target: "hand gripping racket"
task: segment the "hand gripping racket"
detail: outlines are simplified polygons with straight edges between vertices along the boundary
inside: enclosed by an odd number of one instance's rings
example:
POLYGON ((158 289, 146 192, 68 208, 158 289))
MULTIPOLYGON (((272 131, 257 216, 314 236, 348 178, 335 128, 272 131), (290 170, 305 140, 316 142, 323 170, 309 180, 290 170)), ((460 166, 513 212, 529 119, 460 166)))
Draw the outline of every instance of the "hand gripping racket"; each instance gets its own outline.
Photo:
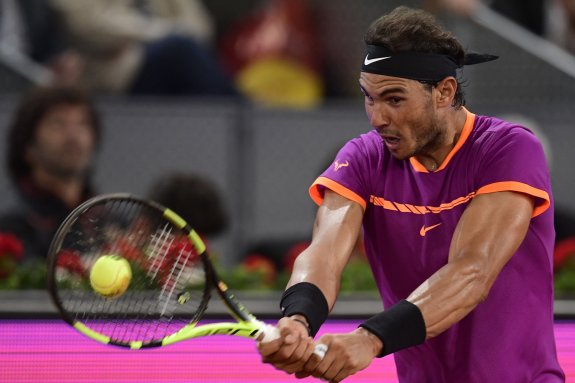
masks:
POLYGON ((223 334, 252 338, 266 342, 279 337, 277 328, 259 321, 238 301, 219 278, 209 258, 205 245, 198 234, 176 213, 156 203, 126 194, 107 194, 90 199, 71 212, 55 234, 48 254, 48 285, 51 296, 65 321, 86 336, 102 343, 135 349, 164 346, 195 337, 223 334), (132 277, 124 293, 114 298, 108 298, 96 292, 90 283, 90 271, 97 260, 104 255, 120 256, 129 262, 132 277), (199 324, 206 310, 211 293, 215 289, 236 322, 199 324))

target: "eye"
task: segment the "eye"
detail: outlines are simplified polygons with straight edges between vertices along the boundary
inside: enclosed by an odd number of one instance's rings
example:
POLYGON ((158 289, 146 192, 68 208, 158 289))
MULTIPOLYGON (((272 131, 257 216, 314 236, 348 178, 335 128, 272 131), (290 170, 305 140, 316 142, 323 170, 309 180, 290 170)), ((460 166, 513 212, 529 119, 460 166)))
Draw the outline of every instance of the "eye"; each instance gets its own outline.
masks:
POLYGON ((389 104, 397 106, 398 105, 403 101, 403 99, 399 97, 389 97, 387 100, 387 101, 389 104))
POLYGON ((366 102, 370 104, 373 104, 374 101, 372 97, 366 92, 364 88, 360 86, 360 90, 363 95, 364 95, 365 101, 366 102))

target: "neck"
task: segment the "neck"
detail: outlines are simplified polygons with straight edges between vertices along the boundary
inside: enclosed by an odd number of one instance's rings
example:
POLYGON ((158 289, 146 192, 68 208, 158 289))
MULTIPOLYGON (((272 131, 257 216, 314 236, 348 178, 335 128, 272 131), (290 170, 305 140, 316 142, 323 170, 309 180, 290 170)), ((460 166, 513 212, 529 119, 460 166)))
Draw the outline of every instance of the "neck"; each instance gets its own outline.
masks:
POLYGON ((433 148, 428 151, 424 151, 418 154, 415 158, 429 171, 434 171, 438 169, 458 142, 466 120, 467 116, 466 110, 462 108, 457 110, 451 108, 444 122, 445 130, 440 138, 440 142, 433 148))
POLYGON ((52 193, 64 202, 66 206, 72 208, 78 205, 81 201, 84 188, 84 181, 82 177, 60 177, 42 170, 43 169, 38 169, 32 173, 32 178, 35 184, 39 186, 43 189, 52 193))

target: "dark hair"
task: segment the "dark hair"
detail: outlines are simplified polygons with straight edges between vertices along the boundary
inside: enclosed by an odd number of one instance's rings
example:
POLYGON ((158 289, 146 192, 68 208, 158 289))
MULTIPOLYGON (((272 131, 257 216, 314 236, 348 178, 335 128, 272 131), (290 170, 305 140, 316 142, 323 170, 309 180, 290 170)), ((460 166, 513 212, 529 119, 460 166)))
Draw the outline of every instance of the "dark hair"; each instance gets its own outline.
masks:
POLYGON ((200 234, 210 236, 218 235, 224 231, 228 225, 228 217, 221 197, 215 185, 208 179, 198 175, 185 173, 176 173, 164 177, 157 181, 153 186, 149 195, 151 199, 169 208, 181 216, 200 234))
POLYGON ((31 171, 30 167, 24 157, 28 146, 33 142, 38 124, 49 111, 58 106, 65 105, 81 105, 87 107, 91 126, 93 130, 97 147, 101 138, 100 117, 90 96, 87 92, 74 87, 52 86, 42 86, 34 89, 22 99, 15 112, 8 134, 7 167, 13 182, 17 184, 20 179, 29 175, 31 171))
MULTIPOLYGON (((365 43, 369 45, 382 45, 394 52, 402 52, 409 51, 423 53, 429 53, 449 55, 459 64, 463 64, 465 55, 464 48, 454 35, 442 27, 434 16, 422 10, 412 9, 401 5, 373 22, 368 29, 364 38, 365 43)), ((463 88, 463 81, 457 79, 457 90, 453 102, 453 106, 458 107, 465 105, 465 100, 463 88)), ((437 85, 427 83, 426 85, 437 85)))

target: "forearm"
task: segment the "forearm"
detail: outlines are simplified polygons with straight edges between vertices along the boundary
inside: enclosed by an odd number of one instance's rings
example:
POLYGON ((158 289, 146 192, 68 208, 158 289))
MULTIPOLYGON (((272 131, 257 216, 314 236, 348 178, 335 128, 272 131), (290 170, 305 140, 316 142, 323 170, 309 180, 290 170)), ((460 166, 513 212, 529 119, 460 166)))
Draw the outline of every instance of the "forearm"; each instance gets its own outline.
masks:
POLYGON ((425 322, 427 338, 435 337, 462 319, 478 305, 486 296, 492 283, 481 269, 469 259, 462 259, 455 262, 449 263, 439 270, 417 288, 406 300, 414 304, 421 310, 425 322))
POLYGON ((326 191, 324 202, 320 207, 315 221, 312 241, 309 247, 297 257, 287 289, 282 298, 282 306, 286 296, 290 296, 287 301, 293 307, 297 306, 297 310, 284 310, 284 315, 289 315, 288 313, 310 314, 315 316, 312 324, 313 330, 317 330, 335 303, 340 284, 340 277, 356 243, 360 230, 363 211, 360 205, 330 191, 326 191), (321 306, 321 310, 316 309, 321 306))
POLYGON ((309 282, 319 287, 328 302, 330 309, 333 307, 339 290, 341 275, 348 261, 360 233, 363 211, 360 205, 344 198, 333 192, 326 190, 323 204, 319 208, 314 224, 312 241, 309 247, 300 254, 296 259, 291 277, 288 283, 288 287, 301 282, 309 282))
POLYGON ((293 272, 281 301, 282 312, 284 316, 292 316, 307 327, 311 336, 315 335, 331 310, 335 302, 339 288, 341 271, 336 268, 333 263, 322 261, 321 253, 313 243, 296 259, 293 272))
POLYGON ((336 300, 340 285, 340 277, 342 270, 332 263, 326 261, 320 254, 330 254, 329 250, 322 250, 312 243, 296 260, 294 264, 294 268, 287 287, 303 282, 308 282, 313 284, 321 290, 331 310, 336 300))

